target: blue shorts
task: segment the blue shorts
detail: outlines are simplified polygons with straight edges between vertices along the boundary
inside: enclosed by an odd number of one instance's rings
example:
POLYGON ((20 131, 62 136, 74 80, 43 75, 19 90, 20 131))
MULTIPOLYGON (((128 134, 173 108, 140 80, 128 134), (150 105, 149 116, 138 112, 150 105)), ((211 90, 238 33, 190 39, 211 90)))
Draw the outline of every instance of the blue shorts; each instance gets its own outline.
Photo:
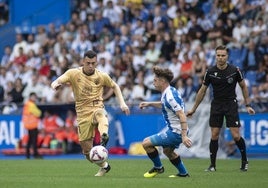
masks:
POLYGON ((174 148, 178 148, 181 143, 182 143, 182 139, 180 134, 175 133, 168 129, 167 131, 158 133, 158 134, 153 135, 149 137, 149 138, 151 142, 154 146, 158 146, 174 148))

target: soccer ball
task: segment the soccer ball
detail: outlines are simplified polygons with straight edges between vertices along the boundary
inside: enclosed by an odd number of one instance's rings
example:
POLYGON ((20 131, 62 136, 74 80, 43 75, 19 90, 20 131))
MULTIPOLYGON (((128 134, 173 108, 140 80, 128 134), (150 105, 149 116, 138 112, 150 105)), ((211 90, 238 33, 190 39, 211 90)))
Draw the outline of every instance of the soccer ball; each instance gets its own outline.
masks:
POLYGON ((94 146, 90 151, 90 160, 94 163, 98 163, 96 164, 102 163, 108 159, 108 150, 104 147, 100 145, 96 145, 98 146, 94 146))

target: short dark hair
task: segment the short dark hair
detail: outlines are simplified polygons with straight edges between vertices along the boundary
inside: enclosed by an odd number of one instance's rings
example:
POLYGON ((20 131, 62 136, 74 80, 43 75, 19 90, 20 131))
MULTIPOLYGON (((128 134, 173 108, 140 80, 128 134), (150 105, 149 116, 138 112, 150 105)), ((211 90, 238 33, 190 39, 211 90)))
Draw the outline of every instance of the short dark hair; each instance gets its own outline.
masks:
POLYGON ((154 66, 153 69, 154 74, 158 77, 161 77, 165 79, 170 83, 173 79, 174 77, 173 73, 170 69, 166 68, 162 68, 158 66, 154 66))
POLYGON ((229 51, 229 49, 224 45, 220 45, 216 47, 215 51, 217 52, 217 50, 226 50, 227 54, 229 51))
POLYGON ((86 58, 87 57, 91 59, 95 57, 97 57, 97 53, 95 51, 91 50, 90 50, 86 52, 85 51, 84 58, 86 58))
POLYGON ((38 95, 34 92, 32 92, 28 95, 31 96, 29 97, 36 96, 38 95))

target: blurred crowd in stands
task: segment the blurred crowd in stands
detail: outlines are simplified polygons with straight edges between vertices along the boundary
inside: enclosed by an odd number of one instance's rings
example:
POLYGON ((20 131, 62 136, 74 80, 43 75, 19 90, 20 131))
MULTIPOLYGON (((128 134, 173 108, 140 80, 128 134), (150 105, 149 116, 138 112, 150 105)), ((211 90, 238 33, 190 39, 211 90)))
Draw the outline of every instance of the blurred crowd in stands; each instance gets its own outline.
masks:
MULTIPOLYGON (((25 34, 17 33, 15 45, 5 47, 4 55, 0 58, 0 102, 3 106, 13 104, 20 105, 26 100, 29 93, 34 92, 38 95, 40 104, 64 104, 73 102, 73 96, 70 87, 66 86, 56 93, 50 87, 51 82, 68 69, 80 66, 81 60, 85 51, 92 49, 98 52, 98 69, 106 72, 121 86, 124 97, 131 107, 143 100, 159 100, 160 94, 154 90, 151 66, 157 65, 172 69, 175 77, 172 84, 181 92, 185 102, 192 102, 201 83, 206 69, 215 64, 215 47, 222 43, 230 48, 229 63, 238 66, 242 71, 247 81, 253 106, 257 112, 268 112, 268 0, 134 0, 72 0, 73 7, 69 22, 58 26, 52 23, 38 26, 36 33, 29 33, 25 34)), ((115 97, 108 89, 104 94, 104 99, 107 104, 114 104, 115 97)), ((4 1, 0 0, 0 10, 2 15, 4 1)), ((238 92, 238 98, 243 105, 242 94, 238 92)), ((207 102, 211 99, 208 91, 207 102)))

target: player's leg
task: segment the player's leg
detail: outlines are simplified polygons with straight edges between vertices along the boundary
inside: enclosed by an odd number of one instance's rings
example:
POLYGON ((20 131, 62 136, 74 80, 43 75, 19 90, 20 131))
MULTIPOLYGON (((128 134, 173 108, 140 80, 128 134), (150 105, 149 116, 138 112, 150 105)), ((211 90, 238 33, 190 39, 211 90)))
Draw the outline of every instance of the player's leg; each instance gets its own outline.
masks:
POLYGON ((94 113, 93 122, 97 124, 98 124, 98 129, 101 136, 101 145, 106 146, 109 140, 108 132, 109 126, 107 112, 103 109, 99 110, 98 110, 94 113))
POLYGON ((164 153, 168 158, 173 165, 177 168, 178 172, 176 175, 172 175, 168 177, 189 177, 188 171, 187 170, 183 162, 178 154, 174 152, 174 148, 166 147, 163 150, 164 153))
MULTIPOLYGON (((80 141, 80 146, 81 144, 82 151, 85 156, 87 160, 91 162, 89 153, 93 146, 93 138, 90 139, 82 141, 80 141)), ((94 175, 97 176, 103 176, 108 172, 109 172, 111 168, 108 162, 106 161, 104 162, 99 164, 95 163, 95 164, 99 166, 100 168, 96 174, 94 175)))
POLYGON ((218 142, 220 130, 220 128, 216 127, 211 127, 211 138, 209 146, 210 156, 210 165, 206 171, 216 171, 216 160, 218 148, 218 142))
POLYGON ((243 137, 240 136, 239 128, 235 127, 230 127, 230 130, 231 132, 235 142, 241 154, 241 165, 240 170, 243 171, 247 171, 248 169, 248 161, 246 151, 246 145, 244 140, 243 137))
POLYGON ((82 152, 86 159, 91 162, 89 154, 91 149, 93 146, 93 138, 91 138, 86 140, 80 141, 80 145, 82 149, 82 152))
MULTIPOLYGON (((80 143, 81 149, 82 147, 82 152, 85 156, 87 160, 91 162, 89 154, 91 149, 92 149, 93 145, 94 134, 95 128, 96 127, 91 124, 88 124, 88 122, 93 122, 89 119, 93 116, 89 116, 87 120, 79 121, 78 122, 78 135, 80 143)), ((95 176, 101 176, 105 175, 105 173, 109 172, 111 168, 107 161, 104 162, 100 164, 96 164, 101 168, 99 170, 95 176)))
POLYGON ((213 101, 211 104, 211 108, 210 113, 209 123, 211 130, 211 138, 209 146, 210 156, 210 166, 204 171, 216 171, 216 160, 218 148, 218 143, 220 131, 223 124, 224 116, 224 112, 221 110, 225 110, 222 107, 223 104, 218 102, 213 101))
POLYGON ((164 172, 164 168, 160 159, 160 157, 158 151, 155 146, 159 145, 160 144, 156 144, 161 141, 161 136, 157 135, 152 135, 152 136, 145 138, 142 143, 143 147, 145 150, 147 154, 147 155, 153 163, 154 164, 153 168, 144 174, 144 177, 148 178, 155 177, 156 175, 164 172), (152 139, 155 142, 153 143, 152 144, 152 139))
POLYGON ((33 129, 32 132, 32 145, 34 153, 34 158, 38 159, 42 159, 43 158, 38 152, 38 144, 37 146, 38 142, 38 129, 36 128, 37 129, 33 129))
POLYGON ((231 102, 233 103, 228 106, 230 106, 228 112, 228 113, 226 116, 226 122, 227 128, 228 126, 230 130, 233 138, 241 154, 241 168, 240 166, 241 171, 247 171, 248 169, 248 161, 246 151, 246 147, 245 140, 241 137, 239 128, 241 127, 238 111, 238 107, 237 102, 236 100, 231 102))
POLYGON ((30 153, 31 139, 31 130, 28 130, 28 137, 26 147, 26 158, 29 159, 30 157, 30 153))

